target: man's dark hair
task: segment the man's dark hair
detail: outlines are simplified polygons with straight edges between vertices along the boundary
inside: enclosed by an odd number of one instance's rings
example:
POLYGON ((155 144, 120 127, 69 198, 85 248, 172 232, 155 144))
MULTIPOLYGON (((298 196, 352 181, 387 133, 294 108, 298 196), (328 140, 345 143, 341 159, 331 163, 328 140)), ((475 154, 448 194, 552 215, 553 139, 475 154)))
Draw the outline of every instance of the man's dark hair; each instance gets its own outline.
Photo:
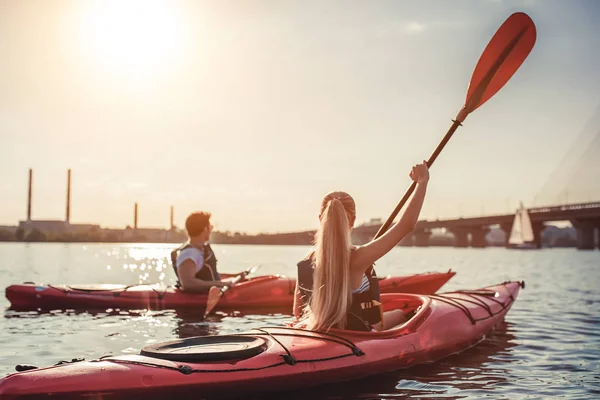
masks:
POLYGON ((186 220, 186 229, 189 236, 196 236, 200 234, 209 224, 211 214, 207 212, 195 212, 190 214, 186 220))

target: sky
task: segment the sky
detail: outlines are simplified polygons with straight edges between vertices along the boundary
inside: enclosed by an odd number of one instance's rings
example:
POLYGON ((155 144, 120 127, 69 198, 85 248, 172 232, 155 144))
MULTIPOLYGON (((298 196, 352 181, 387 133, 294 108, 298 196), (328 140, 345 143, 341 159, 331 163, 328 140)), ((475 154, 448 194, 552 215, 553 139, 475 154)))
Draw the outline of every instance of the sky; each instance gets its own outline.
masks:
POLYGON ((536 24, 537 42, 529 57, 502 90, 468 117, 432 167, 427 196, 421 214, 422 219, 449 218, 514 212, 521 200, 525 206, 545 205, 538 193, 600 105, 600 3, 594 0, 376 1, 157 1, 153 0, 117 1, 0 1, 0 225, 13 225, 26 218, 28 168, 34 172, 32 219, 64 219, 67 169, 72 168, 71 223, 98 223, 104 227, 122 227, 133 224, 133 204, 139 202, 139 227, 169 227, 169 207, 174 205, 176 225, 182 227, 189 212, 200 210, 211 211, 216 229, 254 233, 316 229, 320 199, 331 190, 346 190, 356 199, 358 224, 373 218, 387 218, 410 184, 408 173, 412 165, 428 158, 463 104, 469 80, 482 51, 500 25, 515 11, 526 12, 536 24))

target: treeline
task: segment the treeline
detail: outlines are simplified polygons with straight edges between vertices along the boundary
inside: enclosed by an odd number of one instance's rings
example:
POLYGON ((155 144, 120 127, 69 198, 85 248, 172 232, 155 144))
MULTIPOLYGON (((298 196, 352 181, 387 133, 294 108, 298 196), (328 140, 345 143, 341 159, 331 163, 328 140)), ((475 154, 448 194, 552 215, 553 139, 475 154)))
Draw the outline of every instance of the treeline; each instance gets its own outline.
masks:
MULTIPOLYGON (((134 243, 157 242, 157 238, 150 238, 143 234, 133 232, 126 235, 117 231, 104 231, 100 230, 96 231, 68 232, 45 232, 34 228, 28 232, 19 227, 16 231, 0 230, 0 242, 14 241, 21 242, 86 242, 91 243, 95 242, 102 243, 134 243)), ((182 242, 186 239, 184 235, 174 235, 166 236, 160 239, 159 242, 182 242)))
POLYGON ((306 232, 284 233, 248 235, 238 232, 233 233, 227 232, 213 232, 211 235, 211 241, 216 244, 238 244, 271 245, 312 245, 315 231, 308 231, 306 232))

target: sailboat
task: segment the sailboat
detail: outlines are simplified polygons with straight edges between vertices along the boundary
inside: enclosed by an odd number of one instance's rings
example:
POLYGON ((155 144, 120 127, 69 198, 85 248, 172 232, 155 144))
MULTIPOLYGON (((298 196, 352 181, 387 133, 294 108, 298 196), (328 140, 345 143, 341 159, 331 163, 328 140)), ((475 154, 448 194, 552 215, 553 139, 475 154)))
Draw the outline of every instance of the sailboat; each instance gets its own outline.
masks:
POLYGON ((536 249, 537 247, 535 240, 531 221, 528 213, 521 202, 520 206, 515 215, 508 243, 508 248, 517 249, 536 249))

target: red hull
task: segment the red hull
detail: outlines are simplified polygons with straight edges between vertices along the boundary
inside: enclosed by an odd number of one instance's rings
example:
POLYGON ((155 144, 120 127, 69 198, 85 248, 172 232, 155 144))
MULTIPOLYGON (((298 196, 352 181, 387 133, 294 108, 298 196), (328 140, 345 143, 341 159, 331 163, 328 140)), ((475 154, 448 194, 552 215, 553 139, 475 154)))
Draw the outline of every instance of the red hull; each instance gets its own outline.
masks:
POLYGON ((143 398, 147 400, 155 398, 197 398, 220 395, 261 393, 266 391, 287 390, 320 384, 345 381, 413 366, 421 363, 434 361, 461 351, 479 342, 501 322, 517 297, 521 283, 508 282, 475 291, 462 291, 436 295, 386 294, 381 297, 386 309, 398 309, 415 313, 407 323, 383 332, 332 331, 337 337, 302 330, 271 327, 242 334, 262 338, 268 345, 263 352, 247 359, 203 362, 175 362, 137 355, 114 357, 44 368, 13 374, 0 380, 0 394, 3 399, 11 400, 50 394, 62 399, 72 396, 97 396, 102 399, 115 398, 143 398), (284 363, 287 348, 296 363, 284 363))
MULTIPOLYGON (((51 285, 19 284, 9 286, 6 290, 6 297, 11 303, 11 308, 23 310, 76 309, 181 309, 202 308, 206 305, 207 295, 186 293, 171 287, 165 289, 146 285, 139 285, 128 288, 120 285, 108 285, 110 290, 81 290, 65 285, 51 285)), ((278 275, 266 275, 251 278, 241 282, 223 296, 216 308, 222 310, 240 310, 285 309, 291 312, 296 281, 294 279, 278 275)), ((443 286, 456 272, 428 273, 409 276, 387 277, 380 280, 381 293, 400 293, 433 294, 443 286)))

